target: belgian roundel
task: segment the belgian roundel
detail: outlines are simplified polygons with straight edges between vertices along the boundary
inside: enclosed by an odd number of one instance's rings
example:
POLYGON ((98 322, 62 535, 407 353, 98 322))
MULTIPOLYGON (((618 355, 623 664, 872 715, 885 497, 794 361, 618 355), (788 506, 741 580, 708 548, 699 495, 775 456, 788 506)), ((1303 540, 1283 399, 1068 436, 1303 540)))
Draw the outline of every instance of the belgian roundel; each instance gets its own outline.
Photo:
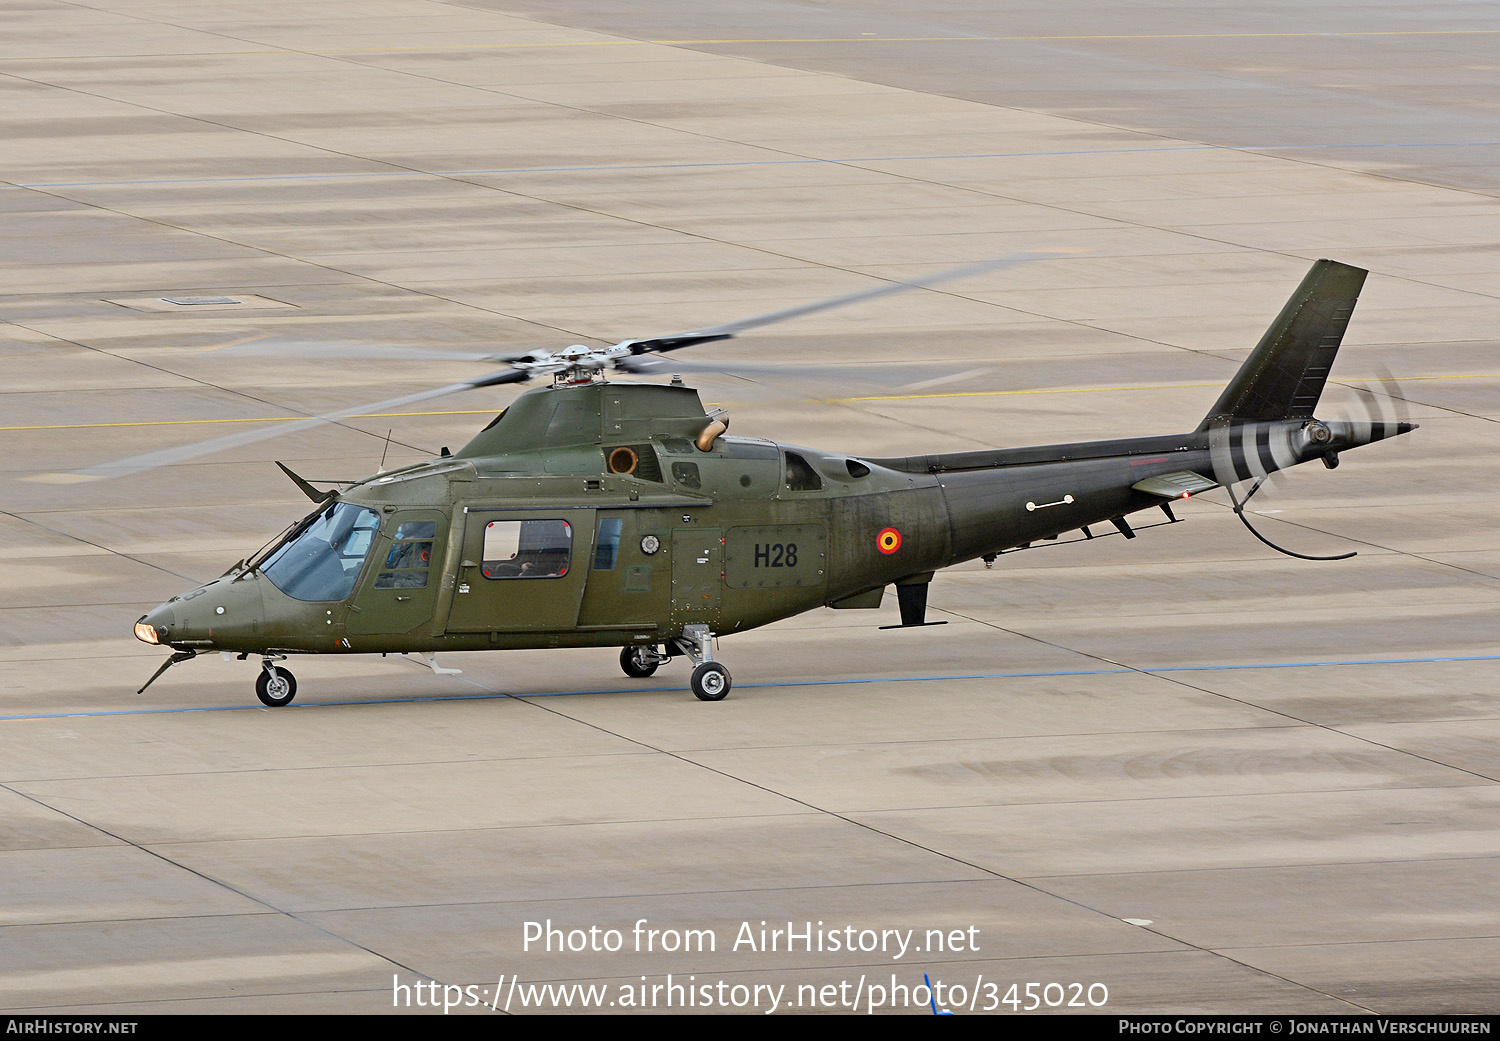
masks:
POLYGON ((894 554, 900 547, 902 543, 902 534, 893 527, 886 527, 879 532, 876 539, 877 549, 884 555, 894 554))

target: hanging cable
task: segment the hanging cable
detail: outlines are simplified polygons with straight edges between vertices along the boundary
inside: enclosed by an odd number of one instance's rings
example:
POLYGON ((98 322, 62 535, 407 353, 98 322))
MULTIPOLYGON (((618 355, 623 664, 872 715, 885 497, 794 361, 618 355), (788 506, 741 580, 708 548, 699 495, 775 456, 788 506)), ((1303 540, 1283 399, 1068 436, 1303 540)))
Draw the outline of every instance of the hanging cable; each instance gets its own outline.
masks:
POLYGON ((1236 497, 1231 484, 1225 484, 1224 487, 1233 503, 1234 512, 1246 527, 1256 538, 1269 547, 1288 556, 1309 561, 1332 561, 1346 559, 1357 555, 1357 551, 1351 551, 1344 554, 1331 556, 1318 556, 1299 553, 1279 546, 1272 542, 1253 527, 1244 514, 1244 507, 1265 482, 1266 478, 1260 477, 1242 501, 1236 497))

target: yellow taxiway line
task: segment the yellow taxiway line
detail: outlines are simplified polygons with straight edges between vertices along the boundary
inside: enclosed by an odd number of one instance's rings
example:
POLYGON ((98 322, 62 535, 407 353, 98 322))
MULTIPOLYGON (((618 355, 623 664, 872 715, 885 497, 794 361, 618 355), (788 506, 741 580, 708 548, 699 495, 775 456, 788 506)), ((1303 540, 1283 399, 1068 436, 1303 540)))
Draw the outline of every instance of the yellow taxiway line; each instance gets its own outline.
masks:
MULTIPOLYGON (((1222 381, 1187 383, 1118 385, 1093 387, 1043 388, 1013 390, 977 391, 882 395, 818 399, 838 403, 959 398, 1151 391, 1223 387, 1222 381)), ((0 431, 19 431, 219 424, 295 422, 319 417, 305 415, 205 419, 151 420, 86 423, 0 426, 0 431)), ((380 418, 384 419, 444 416, 494 415, 497 408, 485 409, 358 414, 338 417, 334 422, 356 419, 380 418)), ((1500 373, 1401 376, 1395 378, 1396 383, 1432 380, 1500 379, 1500 373)), ((1331 382, 1341 384, 1378 383, 1377 377, 1345 377, 1331 382)))

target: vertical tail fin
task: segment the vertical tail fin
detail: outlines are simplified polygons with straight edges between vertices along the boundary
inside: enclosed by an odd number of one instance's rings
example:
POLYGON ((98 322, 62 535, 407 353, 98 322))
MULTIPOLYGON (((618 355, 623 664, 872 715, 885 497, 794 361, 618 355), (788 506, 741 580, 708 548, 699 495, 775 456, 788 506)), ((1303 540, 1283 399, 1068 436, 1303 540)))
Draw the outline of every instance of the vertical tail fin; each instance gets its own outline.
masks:
POLYGON ((1205 431, 1218 421, 1267 421, 1311 418, 1325 384, 1368 271, 1328 260, 1318 259, 1198 428, 1205 431))

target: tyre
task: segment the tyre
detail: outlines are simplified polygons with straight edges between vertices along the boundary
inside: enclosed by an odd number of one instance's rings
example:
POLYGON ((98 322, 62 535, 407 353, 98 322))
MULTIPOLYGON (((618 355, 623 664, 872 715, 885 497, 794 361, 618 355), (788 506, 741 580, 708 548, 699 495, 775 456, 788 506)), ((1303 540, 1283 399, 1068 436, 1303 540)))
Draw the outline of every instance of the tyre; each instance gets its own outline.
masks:
POLYGON ((256 681, 256 693, 260 701, 268 707, 282 707, 290 703, 295 696, 297 688, 295 677, 289 670, 279 668, 270 670, 262 670, 256 681))
POLYGON ((712 702, 723 700, 731 688, 731 679, 728 670, 720 663, 711 661, 702 663, 695 668, 691 676, 690 684, 694 694, 699 700, 712 702))
POLYGON ((627 677, 642 679, 652 676, 659 667, 659 663, 645 659, 643 653, 653 649, 638 645, 622 647, 620 658, 620 666, 627 677))

